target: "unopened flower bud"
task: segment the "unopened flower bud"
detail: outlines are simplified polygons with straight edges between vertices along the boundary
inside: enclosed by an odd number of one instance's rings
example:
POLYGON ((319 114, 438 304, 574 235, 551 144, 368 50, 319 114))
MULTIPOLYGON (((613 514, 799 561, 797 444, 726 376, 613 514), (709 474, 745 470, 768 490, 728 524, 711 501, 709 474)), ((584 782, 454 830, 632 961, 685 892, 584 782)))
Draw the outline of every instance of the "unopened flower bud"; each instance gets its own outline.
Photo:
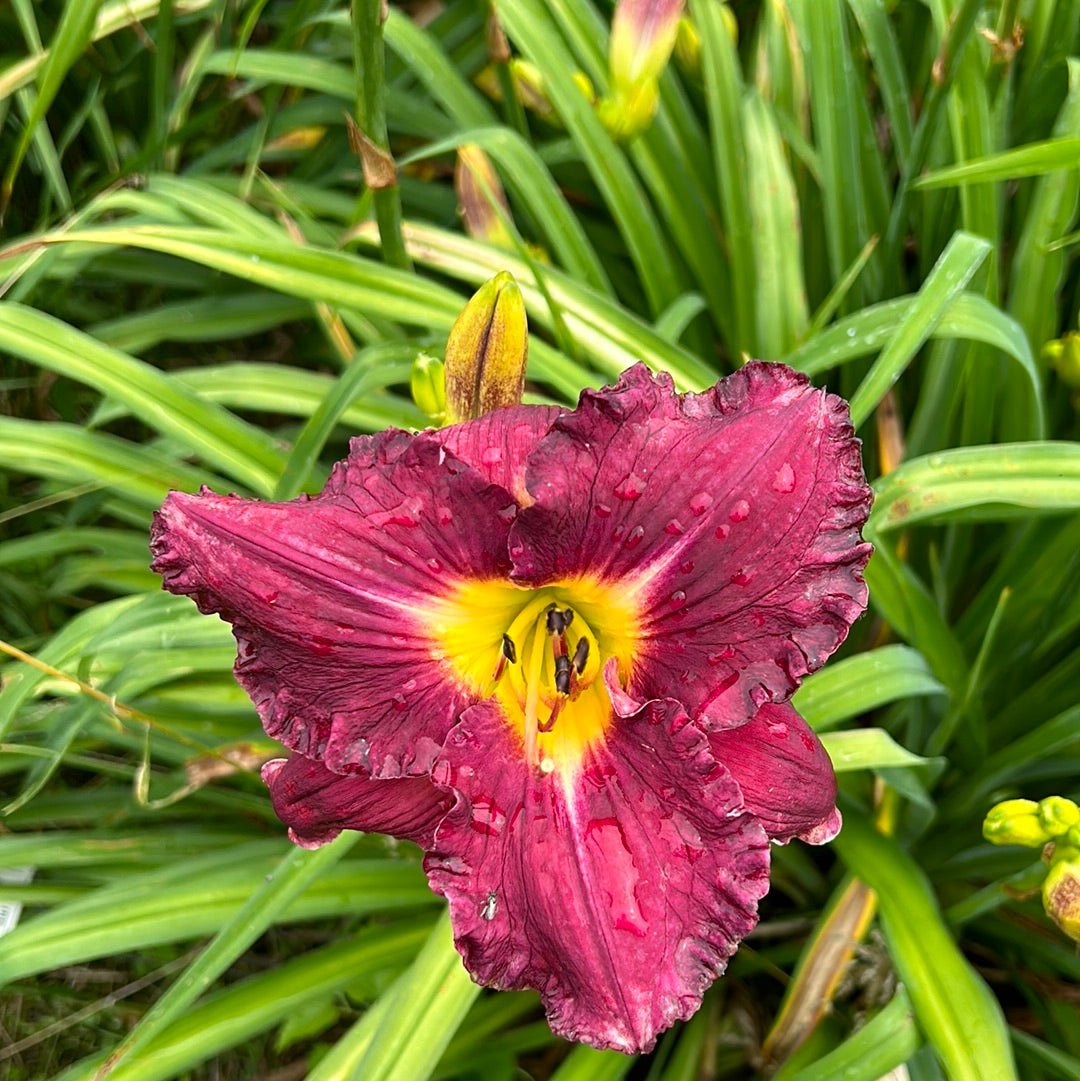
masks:
POLYGON ((658 80, 669 60, 675 46, 684 0, 619 0, 613 17, 609 53, 612 94, 598 105, 598 115, 607 130, 616 138, 630 138, 646 128, 655 113, 659 98, 658 80))
POLYGON ((522 397, 528 345, 526 312, 519 288, 510 273, 502 272, 481 286, 462 311, 451 330, 447 343, 445 371, 447 421, 453 423, 476 418, 501 407, 519 405, 522 397))
POLYGON ((1048 342, 1043 348, 1042 355, 1054 368, 1063 381, 1070 387, 1080 388, 1080 333, 1074 331, 1065 334, 1062 338, 1048 342))
POLYGON ((445 418, 446 406, 445 377, 443 362, 421 351, 413 362, 410 380, 410 388, 414 402, 421 411, 436 424, 441 424, 445 418))
POLYGON ((610 69, 613 88, 617 95, 625 94, 659 78, 667 64, 675 45, 679 22, 684 6, 684 0, 619 0, 613 17, 609 54, 610 69))
POLYGON ((556 120, 554 107, 547 95, 542 74, 539 68, 530 62, 516 57, 509 65, 514 86, 523 105, 544 119, 551 121, 556 120))
POLYGON ((680 64, 688 71, 696 75, 700 74, 701 68, 701 39, 699 31, 694 23, 688 16, 684 15, 679 19, 674 49, 675 55, 680 64))
POLYGON ((1050 835, 1055 838, 1061 837, 1080 822, 1080 808, 1072 801, 1066 798, 1058 796, 1052 796, 1040 801, 1038 814, 1040 822, 1050 835))
POLYGON ((994 806, 985 817, 983 825, 983 837, 995 845, 1023 845, 1029 847, 1039 847, 1051 840, 1053 835, 1046 830, 1039 818, 1039 804, 1031 800, 1016 799, 1005 801, 994 806))
POLYGON ((1042 895, 1045 910, 1066 935, 1080 943, 1080 847, 1056 845, 1051 866, 1043 885, 1042 895))
POLYGON ((510 218, 510 209, 499 179, 489 158, 480 147, 474 144, 467 144, 459 147, 455 175, 455 187, 466 232, 472 237, 506 249, 514 248, 514 242, 506 223, 510 218))

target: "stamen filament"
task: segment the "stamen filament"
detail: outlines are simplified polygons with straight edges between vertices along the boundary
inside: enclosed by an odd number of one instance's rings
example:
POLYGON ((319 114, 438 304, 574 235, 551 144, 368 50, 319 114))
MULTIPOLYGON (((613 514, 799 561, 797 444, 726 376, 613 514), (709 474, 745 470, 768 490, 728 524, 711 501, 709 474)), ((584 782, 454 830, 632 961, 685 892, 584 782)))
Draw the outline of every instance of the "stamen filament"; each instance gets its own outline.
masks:
POLYGON ((540 695, 544 658, 545 640, 543 634, 533 633, 529 657, 526 673, 526 699, 524 713, 524 739, 527 762, 530 767, 535 766, 537 759, 537 736, 539 728, 537 713, 540 695))

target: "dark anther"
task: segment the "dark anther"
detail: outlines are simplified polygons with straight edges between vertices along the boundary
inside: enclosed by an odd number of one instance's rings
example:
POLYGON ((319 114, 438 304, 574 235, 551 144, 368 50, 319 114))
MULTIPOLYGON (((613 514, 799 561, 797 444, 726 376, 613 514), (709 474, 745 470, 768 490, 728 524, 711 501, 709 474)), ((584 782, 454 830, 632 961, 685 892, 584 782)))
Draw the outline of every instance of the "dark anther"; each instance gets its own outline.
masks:
POLYGON ((587 661, 589 653, 589 640, 583 636, 578 642, 573 659, 573 665, 575 670, 579 676, 583 674, 587 661))
POLYGON ((516 663, 517 659, 515 644, 508 634, 504 633, 502 637, 502 654, 511 664, 516 663))
POLYGON ((570 694, 570 680, 571 676, 570 665, 570 660, 565 654, 555 658, 555 686, 558 693, 565 695, 570 694))
POLYGON ((554 605, 547 610, 546 617, 546 628, 548 633, 554 635, 563 634, 572 621, 573 617, 573 609, 560 610, 554 605))

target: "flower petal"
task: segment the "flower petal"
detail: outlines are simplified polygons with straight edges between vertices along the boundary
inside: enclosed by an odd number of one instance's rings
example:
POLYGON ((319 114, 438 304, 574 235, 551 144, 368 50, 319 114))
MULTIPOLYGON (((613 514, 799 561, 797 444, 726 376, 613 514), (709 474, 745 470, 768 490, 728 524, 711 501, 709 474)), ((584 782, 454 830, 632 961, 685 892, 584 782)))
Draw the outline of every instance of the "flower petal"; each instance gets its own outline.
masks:
POLYGON ((263 767, 262 776, 269 789, 276 815, 289 827, 289 837, 297 844, 307 848, 316 848, 333 840, 344 829, 383 833, 415 842, 423 847, 430 846, 437 826, 453 802, 451 794, 437 788, 428 778, 406 778, 390 780, 374 780, 362 775, 342 775, 330 772, 321 762, 293 753, 289 758, 270 761, 263 767))
POLYGON ((751 362, 704 394, 677 396, 669 378, 638 366, 625 372, 615 387, 583 393, 577 410, 558 418, 530 456, 526 479, 535 504, 523 508, 510 532, 514 580, 534 585, 587 573, 616 581, 640 602, 643 635, 628 688, 640 701, 676 692, 693 717, 719 729, 745 723, 763 702, 785 698, 836 649, 867 602, 862 572, 871 550, 858 536, 872 501, 845 402, 811 387, 804 376, 782 365, 751 362))
POLYGON ((431 437, 391 431, 353 441, 349 458, 337 465, 321 496, 284 503, 264 503, 231 496, 171 494, 155 519, 152 546, 166 590, 191 595, 202 610, 218 612, 233 624, 239 647, 235 674, 254 702, 268 733, 299 753, 324 760, 330 770, 345 773, 359 767, 379 778, 426 772, 448 730, 475 696, 457 681, 425 619, 432 604, 466 579, 507 575, 506 535, 516 507, 509 495, 465 465, 431 437))
POLYGON ((443 428, 431 434, 454 455, 474 468, 489 481, 502 487, 512 494, 519 503, 529 500, 525 482, 525 467, 528 455, 558 416, 567 411, 557 406, 521 406, 497 410, 473 420, 443 428))
POLYGON ((653 702, 629 718, 614 718, 605 740, 588 747, 579 770, 566 775, 528 771, 519 741, 491 705, 471 708, 451 734, 433 776, 461 792, 461 802, 443 821, 425 865, 433 889, 449 898, 456 941, 469 972, 480 982, 504 989, 539 988, 552 1029, 565 1037, 627 1052, 649 1050, 660 1031, 697 1010, 704 992, 757 920, 757 902, 768 889, 769 854, 766 834, 751 815, 740 815, 738 787, 711 757, 705 740, 674 701, 653 702))
POLYGON ((742 791, 744 807, 760 822, 772 840, 786 844, 793 836, 817 845, 831 840, 840 829, 840 817, 836 807, 837 784, 830 759, 819 739, 793 707, 786 704, 764 704, 752 720, 739 728, 711 733, 708 738, 713 755, 731 774, 742 791))

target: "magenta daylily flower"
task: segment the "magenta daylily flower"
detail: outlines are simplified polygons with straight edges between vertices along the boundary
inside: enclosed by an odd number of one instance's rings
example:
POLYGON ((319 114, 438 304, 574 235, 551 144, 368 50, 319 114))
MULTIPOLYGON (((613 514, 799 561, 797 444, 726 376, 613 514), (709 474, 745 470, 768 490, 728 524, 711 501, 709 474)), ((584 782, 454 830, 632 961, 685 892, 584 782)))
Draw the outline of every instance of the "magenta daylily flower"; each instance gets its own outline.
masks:
POLYGON ((839 827, 833 770, 818 740, 785 699, 834 651, 866 604, 862 572, 871 549, 859 537, 871 500, 845 403, 784 366, 752 362, 705 393, 677 395, 669 378, 636 366, 610 388, 584 392, 576 409, 512 407, 437 431, 357 438, 320 495, 279 505, 211 494, 170 495, 155 523, 153 547, 165 587, 232 621, 239 648, 235 670, 270 734, 293 752, 264 770, 275 808, 298 844, 321 845, 345 828, 388 832, 421 844, 431 887, 449 900, 457 945, 473 978, 496 988, 539 988, 554 1031, 601 1047, 646 1051, 674 1020, 688 1017, 757 918, 757 903, 768 889, 769 841, 828 841, 839 827))

